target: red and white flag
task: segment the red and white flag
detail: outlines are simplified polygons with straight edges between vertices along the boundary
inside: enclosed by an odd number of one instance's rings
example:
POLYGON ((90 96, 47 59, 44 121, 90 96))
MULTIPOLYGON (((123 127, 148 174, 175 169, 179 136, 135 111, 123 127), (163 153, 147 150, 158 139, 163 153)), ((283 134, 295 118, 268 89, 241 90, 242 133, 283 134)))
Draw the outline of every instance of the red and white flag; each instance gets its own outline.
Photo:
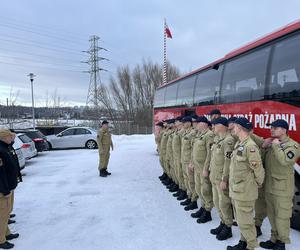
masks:
POLYGON ((165 20, 165 33, 167 38, 172 38, 172 34, 165 20))

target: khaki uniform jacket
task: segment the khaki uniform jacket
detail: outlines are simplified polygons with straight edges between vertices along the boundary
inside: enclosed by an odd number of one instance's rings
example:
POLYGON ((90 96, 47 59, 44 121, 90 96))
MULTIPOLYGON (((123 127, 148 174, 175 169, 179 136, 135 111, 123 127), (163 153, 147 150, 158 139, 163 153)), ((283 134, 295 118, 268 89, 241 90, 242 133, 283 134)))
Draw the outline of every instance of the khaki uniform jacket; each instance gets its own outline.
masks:
POLYGON ((97 138, 97 142, 99 151, 102 152, 109 152, 111 146, 113 149, 113 144, 112 140, 111 135, 108 129, 100 128, 98 131, 97 138))
POLYGON ((265 161, 266 175, 265 191, 274 195, 292 197, 294 193, 294 189, 295 185, 294 181, 294 165, 299 157, 300 155, 300 148, 299 144, 287 136, 282 142, 280 145, 272 144, 272 146, 266 149, 265 161))
POLYGON ((166 155, 166 160, 171 161, 169 162, 173 163, 173 151, 172 146, 173 138, 175 131, 175 129, 171 129, 169 133, 167 142, 166 155))
POLYGON ((167 146, 168 136, 170 132, 170 130, 169 129, 165 129, 167 130, 163 130, 165 131, 163 132, 160 144, 160 156, 164 158, 166 157, 167 146))
POLYGON ((210 171, 210 179, 212 183, 219 184, 222 180, 227 182, 229 178, 229 172, 230 160, 232 152, 234 147, 234 143, 235 143, 234 139, 228 131, 226 135, 221 137, 219 135, 212 146, 211 152, 210 171))
POLYGON ((182 135, 181 148, 181 163, 184 165, 190 164, 191 162, 192 143, 192 141, 195 136, 197 132, 196 130, 191 127, 191 128, 188 129, 184 131, 186 132, 182 135))
POLYGON ((203 170, 203 168, 208 169, 210 164, 211 154, 211 148, 213 144, 214 138, 214 134, 211 130, 207 129, 207 130, 202 132, 202 133, 197 134, 193 141, 192 160, 192 164, 196 167, 196 171, 203 170), (197 168, 202 167, 202 170, 197 168))
POLYGON ((180 129, 180 130, 177 129, 173 135, 173 139, 172 144, 173 154, 174 160, 180 160, 181 158, 181 143, 182 137, 185 131, 184 129, 180 129))
POLYGON ((259 148, 249 135, 242 143, 238 142, 236 144, 233 151, 232 156, 230 167, 229 191, 229 195, 232 199, 236 200, 245 201, 255 201, 258 197, 258 187, 262 185, 265 177, 265 172, 263 167, 259 148))

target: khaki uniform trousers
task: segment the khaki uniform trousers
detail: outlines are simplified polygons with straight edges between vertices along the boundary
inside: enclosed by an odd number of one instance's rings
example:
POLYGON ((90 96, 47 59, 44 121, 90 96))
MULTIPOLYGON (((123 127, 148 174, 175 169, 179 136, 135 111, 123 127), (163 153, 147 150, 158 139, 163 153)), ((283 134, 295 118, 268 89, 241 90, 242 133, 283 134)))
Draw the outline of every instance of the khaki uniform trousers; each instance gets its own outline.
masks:
POLYGON ((10 213, 12 210, 12 194, 7 198, 5 198, 3 194, 0 193, 0 244, 5 243, 6 241, 6 236, 10 234, 10 231, 8 227, 8 222, 10 214, 10 213))

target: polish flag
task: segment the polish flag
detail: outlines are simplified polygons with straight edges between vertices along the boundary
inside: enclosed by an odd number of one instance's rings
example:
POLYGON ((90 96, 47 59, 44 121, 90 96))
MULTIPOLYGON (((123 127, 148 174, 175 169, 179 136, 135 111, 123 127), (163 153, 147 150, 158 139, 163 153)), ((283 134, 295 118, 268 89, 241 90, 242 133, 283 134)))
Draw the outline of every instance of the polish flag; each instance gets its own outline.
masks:
POLYGON ((166 22, 165 24, 165 33, 167 37, 168 38, 172 38, 172 34, 166 22))

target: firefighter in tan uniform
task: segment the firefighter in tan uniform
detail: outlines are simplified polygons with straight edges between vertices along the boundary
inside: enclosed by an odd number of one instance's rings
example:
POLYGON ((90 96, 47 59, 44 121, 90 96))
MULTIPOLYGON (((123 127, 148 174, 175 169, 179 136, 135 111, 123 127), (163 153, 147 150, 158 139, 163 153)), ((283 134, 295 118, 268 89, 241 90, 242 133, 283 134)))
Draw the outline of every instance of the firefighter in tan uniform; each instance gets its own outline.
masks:
POLYGON ((167 143, 169 131, 167 120, 166 119, 163 123, 164 128, 163 130, 159 148, 160 152, 159 157, 160 163, 163 170, 163 174, 160 178, 163 184, 166 184, 170 182, 169 175, 168 175, 166 167, 165 167, 167 143))
POLYGON ((163 160, 161 146, 162 143, 161 143, 163 136, 167 129, 166 128, 166 123, 162 122, 160 122, 155 125, 158 127, 158 128, 155 135, 155 139, 157 146, 157 152, 158 150, 160 164, 163 170, 163 174, 158 178, 162 181, 165 180, 167 177, 167 175, 164 170, 163 160))
POLYGON ((253 217, 255 202, 258 197, 258 187, 262 185, 264 180, 265 172, 263 167, 259 148, 249 135, 252 128, 252 124, 245 117, 241 117, 235 120, 234 132, 238 137, 239 139, 234 148, 231 158, 229 186, 231 199, 234 206, 235 213, 241 236, 239 243, 234 246, 228 246, 226 250, 242 250, 247 249, 251 250, 258 247, 256 236, 256 231, 253 217))
POLYGON ((175 119, 176 132, 173 135, 172 147, 173 149, 173 155, 174 163, 176 171, 176 175, 178 180, 179 186, 179 190, 172 196, 176 197, 180 197, 185 196, 186 198, 186 192, 187 190, 184 184, 183 169, 182 170, 181 159, 181 142, 182 136, 185 131, 183 128, 183 123, 181 122, 182 118, 182 116, 180 116, 175 119))
POLYGON ((210 233, 216 235, 217 240, 225 240, 232 237, 232 230, 233 216, 231 200, 230 201, 228 188, 229 172, 230 158, 234 145, 234 139, 231 135, 228 130, 228 120, 224 117, 220 117, 213 120, 212 123, 214 126, 214 132, 217 136, 215 142, 212 147, 210 167, 210 180, 212 184, 213 198, 214 206, 217 208, 221 221, 220 225, 216 228, 211 230, 210 233))
POLYGON ((0 129, 0 249, 11 249, 15 245, 7 241, 9 241, 18 238, 19 234, 15 234, 11 233, 8 227, 8 223, 12 206, 13 200, 12 195, 14 191, 18 184, 19 169, 19 165, 17 157, 15 152, 12 146, 13 141, 16 135, 10 131, 6 129, 0 129))
POLYGON ((181 120, 184 124, 185 133, 184 133, 182 137, 181 148, 181 161, 183 170, 184 178, 185 185, 187 189, 187 196, 188 196, 186 200, 180 203, 183 207, 184 205, 186 211, 198 208, 197 203, 197 195, 195 191, 194 176, 193 172, 189 167, 191 161, 192 145, 192 141, 195 136, 197 132, 192 126, 192 117, 188 116, 186 116, 181 120))
MULTIPOLYGON (((266 207, 267 207, 265 197, 265 184, 263 183, 258 189, 258 198, 255 203, 255 219, 254 217, 257 236, 258 237, 262 235, 261 227, 264 220, 267 216, 267 212, 266 207)), ((255 134, 251 130, 250 136, 252 140, 256 143, 260 150, 261 155, 263 164, 264 167, 264 150, 262 146, 263 146, 264 140, 263 138, 255 134)))
POLYGON ((111 174, 111 173, 107 171, 110 155, 110 149, 114 150, 113 149, 113 144, 111 136, 111 133, 109 132, 108 123, 106 120, 104 120, 101 127, 98 131, 97 138, 98 149, 99 155, 99 165, 98 169, 99 171, 99 175, 102 177, 106 177, 111 174))
POLYGON ((292 215, 292 208, 293 204, 292 202, 295 184, 294 169, 294 165, 299 157, 300 155, 300 147, 298 143, 288 137, 287 133, 289 129, 289 126, 287 122, 283 120, 277 120, 269 124, 271 127, 271 138, 265 140, 263 147, 266 149, 265 162, 266 173, 265 192, 267 207, 267 213, 271 226, 271 239, 265 242, 261 242, 260 245, 263 248, 280 250, 285 249, 285 244, 290 243, 289 233, 290 231, 290 219, 292 215))
POLYGON ((197 129, 199 132, 195 138, 193 142, 192 161, 192 166, 194 170, 195 185, 195 189, 197 194, 200 199, 201 203, 201 208, 196 212, 190 215, 194 218, 198 218, 197 221, 199 223, 205 223, 212 220, 211 215, 211 210, 213 206, 212 187, 209 178, 203 176, 203 170, 209 168, 210 161, 211 155, 211 147, 213 143, 214 138, 214 134, 209 128, 210 123, 206 117, 200 116, 197 120, 197 129))
POLYGON ((166 168, 168 173, 171 180, 170 185, 169 183, 166 187, 170 190, 168 191, 173 192, 178 191, 178 181, 175 172, 174 160, 173 155, 173 147, 172 149, 173 143, 172 145, 173 140, 173 136, 175 132, 175 119, 169 119, 168 122, 169 130, 167 143, 166 154, 166 168))
POLYGON ((155 137, 155 142, 157 146, 157 151, 159 155, 160 148, 160 144, 163 132, 164 132, 164 129, 163 122, 159 122, 156 124, 155 137))

